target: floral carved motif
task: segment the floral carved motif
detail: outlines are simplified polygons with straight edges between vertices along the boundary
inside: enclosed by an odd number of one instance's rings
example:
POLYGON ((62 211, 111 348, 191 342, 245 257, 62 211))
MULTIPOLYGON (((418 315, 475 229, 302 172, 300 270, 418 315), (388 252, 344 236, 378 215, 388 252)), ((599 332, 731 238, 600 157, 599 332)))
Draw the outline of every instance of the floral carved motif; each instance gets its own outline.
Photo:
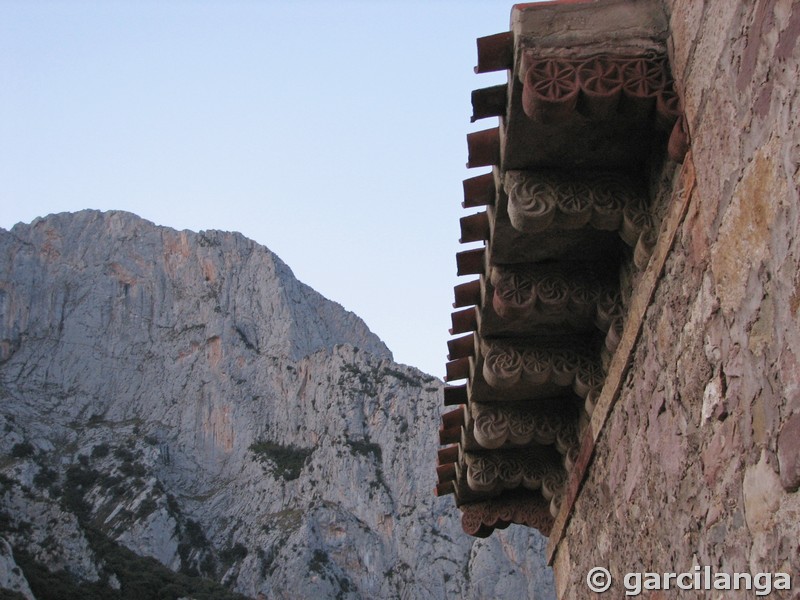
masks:
POLYGON ((535 308, 535 291, 533 278, 527 274, 512 271, 504 272, 502 277, 498 278, 495 288, 493 299, 493 309, 503 318, 511 320, 521 320, 527 318, 535 308))
POLYGON ((491 301, 493 310, 500 318, 509 323, 520 323, 534 319, 547 318, 551 323, 554 316, 559 321, 575 323, 594 320, 598 301, 609 289, 604 283, 583 274, 564 276, 550 270, 498 267, 493 267, 490 280, 494 288, 491 301))
POLYGON ((486 356, 484 360, 483 375, 488 384, 497 389, 506 389, 515 386, 520 379, 522 372, 522 358, 520 352, 509 346, 495 346, 486 356))
POLYGON ((577 423, 577 413, 568 407, 560 410, 554 410, 552 406, 540 407, 535 405, 531 407, 508 407, 496 404, 480 406, 473 404, 472 408, 474 415, 473 423, 475 440, 485 449, 495 449, 507 444, 521 446, 533 443, 543 445, 555 444, 560 431, 568 428, 570 423, 577 423))
POLYGON ((534 60, 526 71, 523 92, 523 109, 530 118, 543 123, 562 121, 567 118, 574 112, 577 105, 580 88, 577 76, 576 65, 571 61, 555 59, 546 59, 542 60, 534 60))
MULTIPOLYGON (((536 347, 516 348, 510 345, 495 343, 488 346, 483 363, 482 376, 489 385, 498 390, 507 390, 520 386, 535 386, 550 383, 562 387, 571 387, 576 394, 583 398, 591 391, 601 388, 605 377, 605 372, 601 364, 584 352, 564 348, 552 349, 536 347)), ((615 312, 609 317, 609 326, 617 316, 615 312)), ((612 303, 611 311, 616 311, 618 306, 612 303)))
POLYGON ((508 215, 512 226, 518 231, 531 234, 549 230, 568 230, 589 227, 605 231, 618 231, 621 238, 631 247, 635 247, 642 232, 653 226, 653 220, 641 191, 625 176, 612 173, 576 173, 568 179, 566 175, 533 171, 507 171, 505 182, 505 189, 508 196, 508 215))
POLYGON ((578 229, 587 225, 592 217, 592 198, 590 190, 586 184, 578 182, 559 183, 556 190, 558 211, 556 219, 559 226, 564 229, 578 229))
MULTIPOLYGON (((554 457, 551 449, 534 447, 515 450, 500 450, 482 453, 466 452, 464 456, 467 472, 467 485, 473 492, 496 493, 521 487, 531 490, 541 489, 546 479, 549 493, 558 488, 558 482, 565 482, 566 476, 561 460, 554 457)), ((552 493, 545 498, 550 499, 552 493)))
POLYGON ((488 501, 472 503, 462 506, 462 528, 467 534, 478 537, 486 537, 496 529, 503 529, 512 523, 524 525, 538 529, 543 535, 549 535, 553 524, 553 518, 550 512, 549 503, 539 494, 516 494, 509 497, 501 497, 488 501))
POLYGON ((623 79, 621 65, 617 62, 601 56, 587 60, 578 67, 578 79, 587 113, 590 117, 600 119, 609 117, 616 111, 622 89, 623 79))
MULTIPOLYGON (((636 117, 648 117, 659 96, 664 95, 662 102, 668 104, 672 85, 666 60, 662 57, 627 57, 608 55, 601 55, 585 59, 570 59, 559 57, 538 57, 529 52, 524 59, 527 68, 521 76, 523 84, 522 107, 528 118, 540 123, 554 123, 566 121, 580 114, 586 118, 598 120, 611 118, 615 113, 633 109, 636 117)), ((662 109, 671 116, 675 104, 668 109, 662 109)))
POLYGON ((520 171, 509 171, 506 175, 506 181, 505 188, 510 200, 509 207, 509 215, 512 224, 516 229, 525 233, 537 233, 549 229, 552 225, 555 219, 557 204, 557 190, 551 182, 543 178, 530 177, 520 171))

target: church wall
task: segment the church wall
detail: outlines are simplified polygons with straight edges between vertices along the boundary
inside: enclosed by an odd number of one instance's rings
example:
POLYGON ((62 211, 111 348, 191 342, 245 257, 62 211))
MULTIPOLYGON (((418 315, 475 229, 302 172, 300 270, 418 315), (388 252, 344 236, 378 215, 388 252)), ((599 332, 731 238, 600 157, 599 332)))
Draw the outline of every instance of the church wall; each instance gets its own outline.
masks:
MULTIPOLYGON (((677 87, 682 96, 691 144, 690 164, 672 180, 676 189, 686 185, 686 173, 694 166, 695 181, 687 210, 646 317, 622 391, 597 442, 594 457, 554 560, 559 598, 596 598, 586 585, 586 574, 594 567, 606 567, 614 578, 609 597, 624 597, 623 577, 630 572, 693 572, 694 565, 709 566, 712 572, 790 573, 795 592, 774 591, 770 598, 794 598, 800 591, 800 335, 800 166, 800 44, 800 2, 785 0, 730 1, 667 0, 671 23, 670 53, 677 87)), ((687 597, 730 598, 737 594, 718 592, 683 592, 687 597)), ((642 593, 640 597, 661 598, 683 597, 674 590, 642 593)))

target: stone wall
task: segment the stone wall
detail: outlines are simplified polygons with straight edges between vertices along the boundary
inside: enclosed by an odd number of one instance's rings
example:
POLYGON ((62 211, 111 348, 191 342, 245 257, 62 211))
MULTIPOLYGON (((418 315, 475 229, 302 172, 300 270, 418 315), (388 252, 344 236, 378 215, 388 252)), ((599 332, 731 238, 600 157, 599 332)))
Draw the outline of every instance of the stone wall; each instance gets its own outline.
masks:
MULTIPOLYGON (((596 446, 595 455, 554 560, 559 598, 597 597, 586 586, 586 575, 593 566, 608 567, 614 581, 608 597, 624 597, 623 575, 634 571, 691 572, 695 565, 709 566, 712 572, 785 572, 791 574, 795 591, 773 591, 771 598, 800 598, 800 406, 800 329, 796 323, 800 306, 800 170, 800 102, 797 83, 800 78, 800 2, 789 0, 666 0, 671 22, 670 52, 690 134, 696 186, 644 324, 623 389, 596 446)), ((640 594, 650 598, 741 597, 729 592, 683 592, 673 589, 640 594)))

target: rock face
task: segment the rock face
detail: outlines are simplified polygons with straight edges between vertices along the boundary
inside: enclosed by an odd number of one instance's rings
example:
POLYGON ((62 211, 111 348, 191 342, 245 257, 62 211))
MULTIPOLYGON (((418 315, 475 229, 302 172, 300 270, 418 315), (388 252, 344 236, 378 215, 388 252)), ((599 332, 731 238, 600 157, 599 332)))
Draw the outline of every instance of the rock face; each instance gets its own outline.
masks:
POLYGON ((198 574, 246 597, 293 598, 552 598, 552 578, 542 558, 543 541, 534 531, 512 527, 489 540, 472 541, 463 534, 452 502, 438 501, 432 493, 441 383, 415 369, 393 363, 389 349, 355 316, 296 280, 286 265, 266 249, 235 233, 177 231, 158 227, 129 213, 87 211, 50 216, 0 233, 0 429, 0 534, 10 543, 4 565, 22 553, 16 591, 33 598, 44 566, 61 577, 62 584, 97 591, 99 597, 149 597, 140 590, 169 589, 175 598, 189 588, 195 598, 222 598, 221 588, 197 588, 198 574), (143 586, 143 572, 160 583, 143 586))

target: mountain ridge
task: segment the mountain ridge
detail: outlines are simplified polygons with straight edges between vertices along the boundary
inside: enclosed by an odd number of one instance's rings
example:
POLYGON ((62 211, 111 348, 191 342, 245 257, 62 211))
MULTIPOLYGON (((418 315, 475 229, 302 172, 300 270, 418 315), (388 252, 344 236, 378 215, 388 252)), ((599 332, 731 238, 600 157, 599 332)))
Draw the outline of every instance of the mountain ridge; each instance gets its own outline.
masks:
POLYGON ((155 560, 175 573, 217 582, 248 597, 412 598, 550 596, 553 584, 541 558, 542 539, 532 531, 516 527, 486 540, 471 540, 462 533, 452 504, 432 497, 442 382, 414 368, 393 363, 391 352, 358 317, 299 282, 275 254, 238 233, 174 231, 124 212, 83 211, 53 215, 0 232, 0 379, 3 473, 0 536, 31 560, 123 598, 137 585, 121 566, 96 549, 117 547, 155 560))

